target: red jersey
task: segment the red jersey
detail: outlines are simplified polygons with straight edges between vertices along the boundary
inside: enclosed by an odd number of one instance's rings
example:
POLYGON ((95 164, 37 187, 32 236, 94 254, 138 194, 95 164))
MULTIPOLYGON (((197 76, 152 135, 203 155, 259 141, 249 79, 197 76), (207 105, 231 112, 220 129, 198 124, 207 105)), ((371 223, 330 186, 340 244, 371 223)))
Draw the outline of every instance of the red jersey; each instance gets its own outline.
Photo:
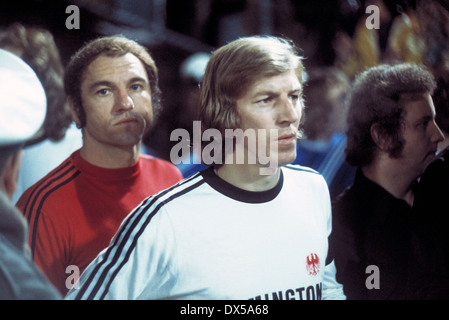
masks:
POLYGON ((95 166, 82 159, 78 150, 56 168, 23 193, 17 204, 18 209, 25 215, 29 225, 29 243, 33 259, 59 291, 64 295, 68 290, 66 281, 75 266, 81 273, 85 268, 98 254, 102 249, 106 248, 124 218, 147 197, 173 185, 182 179, 180 171, 171 163, 142 153, 137 163, 130 167, 115 169, 108 169, 95 166))

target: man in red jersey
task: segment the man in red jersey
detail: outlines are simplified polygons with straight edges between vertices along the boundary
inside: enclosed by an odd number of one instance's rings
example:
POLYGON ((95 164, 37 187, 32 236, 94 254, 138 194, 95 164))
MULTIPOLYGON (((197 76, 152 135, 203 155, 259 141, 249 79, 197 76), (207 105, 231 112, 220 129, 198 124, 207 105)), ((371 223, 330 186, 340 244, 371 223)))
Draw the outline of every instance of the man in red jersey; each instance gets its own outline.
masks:
POLYGON ((29 241, 33 258, 63 295, 73 286, 79 275, 95 256, 108 245, 124 217, 134 209, 145 198, 180 181, 183 175, 171 163, 140 153, 142 138, 149 130, 160 105, 160 91, 158 87, 158 75, 156 65, 146 49, 137 43, 123 37, 115 36, 95 39, 79 50, 72 58, 65 72, 64 86, 77 126, 83 130, 83 146, 41 180, 27 190, 18 201, 17 206, 24 214, 29 224, 29 241))

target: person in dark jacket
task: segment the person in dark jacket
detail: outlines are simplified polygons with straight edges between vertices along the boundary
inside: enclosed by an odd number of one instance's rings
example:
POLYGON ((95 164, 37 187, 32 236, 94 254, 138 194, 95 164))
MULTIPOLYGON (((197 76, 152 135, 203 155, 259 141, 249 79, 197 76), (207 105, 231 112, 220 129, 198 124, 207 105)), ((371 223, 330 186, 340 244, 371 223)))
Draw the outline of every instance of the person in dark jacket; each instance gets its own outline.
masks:
POLYGON ((331 237, 331 246, 337 270, 337 281, 343 284, 344 291, 348 299, 418 299, 447 298, 447 292, 441 278, 437 277, 441 268, 439 245, 415 207, 416 183, 436 154, 438 145, 443 139, 443 135, 435 121, 435 110, 431 96, 435 88, 435 80, 430 72, 414 64, 403 63, 392 65, 382 65, 368 69, 356 78, 349 100, 346 157, 346 161, 357 168, 356 176, 350 188, 333 202, 333 233, 331 237))

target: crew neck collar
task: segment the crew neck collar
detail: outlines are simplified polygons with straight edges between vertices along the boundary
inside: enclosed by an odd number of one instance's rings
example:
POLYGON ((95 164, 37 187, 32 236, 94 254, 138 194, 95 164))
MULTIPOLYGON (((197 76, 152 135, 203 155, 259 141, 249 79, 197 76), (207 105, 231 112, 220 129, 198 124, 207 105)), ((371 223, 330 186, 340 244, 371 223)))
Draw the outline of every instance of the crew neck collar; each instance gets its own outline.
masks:
POLYGON ((219 177, 214 171, 212 167, 210 167, 202 171, 201 173, 204 179, 212 188, 226 196, 233 199, 237 201, 256 204, 257 203, 263 203, 268 202, 273 200, 277 197, 280 192, 282 188, 284 179, 282 170, 281 168, 279 179, 276 185, 272 188, 268 190, 264 191, 250 191, 239 188, 233 185, 219 177))
POLYGON ((105 168, 94 165, 83 159, 80 154, 79 150, 72 154, 72 159, 77 168, 83 173, 105 180, 117 181, 118 180, 126 180, 134 176, 139 174, 140 168, 139 160, 134 164, 128 167, 111 169, 109 168, 105 168))

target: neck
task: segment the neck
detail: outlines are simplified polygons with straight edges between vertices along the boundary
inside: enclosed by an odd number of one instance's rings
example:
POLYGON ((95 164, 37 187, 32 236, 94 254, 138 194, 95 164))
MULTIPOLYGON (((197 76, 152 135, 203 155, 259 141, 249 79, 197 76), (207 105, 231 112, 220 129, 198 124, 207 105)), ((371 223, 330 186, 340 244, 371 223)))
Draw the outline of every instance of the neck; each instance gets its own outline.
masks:
POLYGON ((104 168, 113 169, 122 168, 131 166, 137 162, 139 158, 140 150, 140 143, 130 146, 115 146, 99 144, 96 145, 84 143, 80 151, 80 155, 83 159, 92 164, 96 166, 104 168))
POLYGON ((395 167, 383 165, 379 163, 375 163, 370 165, 363 168, 362 169, 363 174, 369 179, 377 184, 383 188, 392 195, 397 198, 406 201, 412 208, 414 198, 413 185, 417 177, 413 177, 407 174, 401 170, 395 167))
POLYGON ((241 189, 249 191, 265 191, 271 189, 275 187, 279 180, 280 174, 280 169, 278 168, 274 169, 272 174, 268 175, 260 175, 260 166, 256 165, 230 164, 225 164, 219 168, 214 170, 217 175, 224 180, 229 183, 241 189))

